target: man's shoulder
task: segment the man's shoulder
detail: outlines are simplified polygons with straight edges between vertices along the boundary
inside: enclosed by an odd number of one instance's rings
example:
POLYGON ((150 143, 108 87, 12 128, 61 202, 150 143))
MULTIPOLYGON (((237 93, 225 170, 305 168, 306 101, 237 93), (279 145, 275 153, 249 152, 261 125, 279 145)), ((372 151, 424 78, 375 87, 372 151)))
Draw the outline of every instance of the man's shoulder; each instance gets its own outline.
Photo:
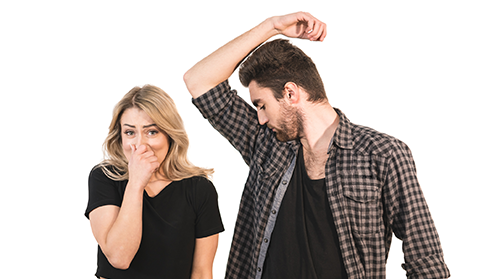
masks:
POLYGON ((379 131, 370 127, 365 126, 351 123, 352 132, 354 147, 358 152, 363 153, 367 155, 376 155, 386 157, 392 156, 392 155, 396 149, 407 148, 405 144, 400 140, 395 137, 379 131))

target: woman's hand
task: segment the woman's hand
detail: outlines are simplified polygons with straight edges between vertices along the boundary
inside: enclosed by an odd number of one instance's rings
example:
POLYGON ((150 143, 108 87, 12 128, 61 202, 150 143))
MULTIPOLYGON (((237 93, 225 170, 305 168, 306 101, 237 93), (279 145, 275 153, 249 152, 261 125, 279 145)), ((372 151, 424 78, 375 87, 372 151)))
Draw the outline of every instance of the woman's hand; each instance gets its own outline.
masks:
POLYGON ((144 189, 148 183, 153 173, 159 168, 160 164, 157 158, 149 145, 139 145, 137 148, 135 145, 131 145, 131 154, 130 159, 128 164, 129 174, 129 181, 130 185, 133 185, 142 189, 144 189))

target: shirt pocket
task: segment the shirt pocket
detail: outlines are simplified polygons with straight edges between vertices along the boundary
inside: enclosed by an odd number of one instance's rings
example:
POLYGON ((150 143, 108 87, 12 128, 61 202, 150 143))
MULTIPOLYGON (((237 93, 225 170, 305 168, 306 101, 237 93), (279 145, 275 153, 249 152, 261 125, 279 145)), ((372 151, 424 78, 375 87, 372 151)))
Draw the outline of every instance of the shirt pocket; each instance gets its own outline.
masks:
POLYGON ((260 212, 263 208, 266 203, 266 199, 269 198, 270 192, 272 190, 272 186, 276 178, 275 175, 275 169, 264 166, 257 165, 251 169, 250 177, 252 178, 251 185, 252 185, 251 190, 252 197, 256 210, 260 212))
POLYGON ((353 231, 360 236, 367 235, 371 235, 380 231, 380 224, 381 216, 379 187, 374 185, 373 186, 365 185, 346 185, 343 190, 343 193, 345 198, 346 212, 351 224, 353 231))

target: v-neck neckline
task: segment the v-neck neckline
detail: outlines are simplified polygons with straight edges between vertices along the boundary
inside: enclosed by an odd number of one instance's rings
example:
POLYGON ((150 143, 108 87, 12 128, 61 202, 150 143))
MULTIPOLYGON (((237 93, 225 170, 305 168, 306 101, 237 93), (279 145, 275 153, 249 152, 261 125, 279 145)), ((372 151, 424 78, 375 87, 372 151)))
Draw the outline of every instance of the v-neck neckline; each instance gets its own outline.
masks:
POLYGON ((165 189, 172 185, 174 182, 175 181, 171 181, 171 182, 165 185, 156 195, 152 196, 151 197, 149 193, 148 193, 146 189, 144 189, 144 194, 147 198, 152 199, 154 199, 160 195, 167 190, 165 190, 165 189))

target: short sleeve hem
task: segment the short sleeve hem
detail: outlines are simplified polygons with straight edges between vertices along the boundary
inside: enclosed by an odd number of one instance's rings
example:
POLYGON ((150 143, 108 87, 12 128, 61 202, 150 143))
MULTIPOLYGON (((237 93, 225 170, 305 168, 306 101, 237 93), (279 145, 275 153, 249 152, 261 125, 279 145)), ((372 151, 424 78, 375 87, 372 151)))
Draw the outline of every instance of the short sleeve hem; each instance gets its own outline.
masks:
POLYGON ((223 232, 225 230, 222 224, 221 225, 213 228, 209 230, 207 230, 196 235, 196 238, 203 238, 217 234, 223 232))
POLYGON ((97 208, 100 207, 108 205, 114 205, 120 207, 121 205, 117 203, 113 200, 103 200, 96 203, 92 204, 88 206, 87 210, 85 212, 85 217, 89 218, 90 213, 97 208))

